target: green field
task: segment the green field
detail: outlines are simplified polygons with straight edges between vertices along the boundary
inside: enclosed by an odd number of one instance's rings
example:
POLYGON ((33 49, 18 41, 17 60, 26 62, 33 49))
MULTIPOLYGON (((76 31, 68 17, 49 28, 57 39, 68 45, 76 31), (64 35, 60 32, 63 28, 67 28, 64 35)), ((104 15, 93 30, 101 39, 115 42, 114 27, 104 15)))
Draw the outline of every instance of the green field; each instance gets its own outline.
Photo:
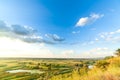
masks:
POLYGON ((7 58, 4 58, 0 59, 0 79, 3 80, 38 80, 36 79, 41 80, 47 80, 55 76, 67 74, 70 74, 79 67, 79 68, 81 67, 82 69, 83 63, 87 65, 91 65, 94 64, 95 60, 90 60, 92 61, 87 60, 73 59, 33 59, 35 58, 27 59, 16 58, 12 59, 13 58, 9 59, 7 58), (10 72, 8 71, 13 71, 15 70, 31 70, 31 72, 27 71, 26 72, 24 71, 18 72, 20 71, 16 72, 10 72), (40 72, 42 73, 39 73, 40 72))
POLYGON ((95 59, 47 59, 29 58, 1 58, 0 61, 0 80, 88 80, 88 77, 91 80, 120 80, 120 58, 118 57, 114 58, 106 59, 99 60, 95 59))

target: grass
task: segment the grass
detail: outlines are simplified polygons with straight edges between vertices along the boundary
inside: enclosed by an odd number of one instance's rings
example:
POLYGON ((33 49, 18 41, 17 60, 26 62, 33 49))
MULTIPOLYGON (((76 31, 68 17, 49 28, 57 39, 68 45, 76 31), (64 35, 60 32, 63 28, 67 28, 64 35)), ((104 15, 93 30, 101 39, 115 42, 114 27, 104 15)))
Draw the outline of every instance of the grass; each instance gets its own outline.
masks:
MULTIPOLYGON (((97 67, 96 66, 92 69, 90 70, 85 74, 81 75, 79 74, 75 71, 69 76, 68 75, 70 74, 67 74, 55 76, 51 79, 49 80, 120 80, 120 57, 116 57, 114 58, 110 58, 112 59, 104 60, 109 63, 110 63, 108 67, 107 65, 107 68, 105 70, 97 67), (65 77, 66 76, 67 76, 69 77, 65 77)), ((103 59, 102 61, 104 61, 103 59)))
POLYGON ((75 60, 69 59, 71 60, 67 59, 60 60, 52 59, 0 59, 0 80, 120 80, 120 57, 112 57, 112 58, 100 60, 81 60, 73 59, 75 60), (46 73, 38 74, 34 73, 34 74, 24 72, 16 73, 9 73, 5 71, 12 70, 18 70, 16 69, 33 70, 38 70, 43 71, 46 73), (91 69, 88 69, 87 65, 93 65, 95 66, 91 69))

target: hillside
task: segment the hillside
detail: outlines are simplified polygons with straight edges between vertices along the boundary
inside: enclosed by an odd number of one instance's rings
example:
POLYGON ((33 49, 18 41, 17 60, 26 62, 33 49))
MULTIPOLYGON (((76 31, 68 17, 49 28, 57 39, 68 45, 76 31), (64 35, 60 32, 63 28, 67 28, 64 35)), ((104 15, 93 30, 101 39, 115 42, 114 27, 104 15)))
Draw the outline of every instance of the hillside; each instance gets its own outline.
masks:
POLYGON ((77 70, 72 72, 72 74, 67 74, 56 76, 49 80, 89 80, 87 79, 92 80, 120 80, 120 57, 113 57, 113 58, 101 60, 99 60, 95 63, 93 68, 88 70, 88 73, 86 69, 85 71, 85 68, 81 69, 78 71, 77 70))

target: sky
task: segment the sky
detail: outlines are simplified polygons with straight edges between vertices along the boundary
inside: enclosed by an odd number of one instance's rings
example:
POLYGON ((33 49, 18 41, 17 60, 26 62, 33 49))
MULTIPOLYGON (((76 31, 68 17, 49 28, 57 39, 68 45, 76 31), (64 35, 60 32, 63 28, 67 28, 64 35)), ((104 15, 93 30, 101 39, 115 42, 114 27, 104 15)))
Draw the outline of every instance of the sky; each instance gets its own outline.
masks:
POLYGON ((20 57, 51 58, 94 58, 110 56, 114 54, 115 50, 119 48, 120 42, 120 0, 69 0, 71 1, 65 0, 0 0, 0 57, 20 57))

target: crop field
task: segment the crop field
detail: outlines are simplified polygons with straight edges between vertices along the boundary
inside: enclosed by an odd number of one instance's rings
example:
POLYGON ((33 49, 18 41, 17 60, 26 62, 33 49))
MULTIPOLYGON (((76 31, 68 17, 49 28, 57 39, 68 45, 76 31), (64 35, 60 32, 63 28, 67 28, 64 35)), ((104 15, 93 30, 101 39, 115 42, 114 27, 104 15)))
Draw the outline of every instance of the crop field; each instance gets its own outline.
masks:
POLYGON ((83 63, 87 65, 91 65, 94 64, 95 60, 90 60, 92 61, 87 60, 71 59, 27 59, 15 58, 13 59, 3 58, 1 59, 0 60, 0 80, 48 80, 55 76, 61 75, 68 74, 70 75, 73 71, 77 69, 78 65, 79 67, 81 66, 82 68, 83 64, 83 63))
POLYGON ((46 58, 41 59, 37 58, 1 58, 0 61, 0 80, 89 80, 87 79, 94 80, 120 80, 120 57, 109 57, 111 58, 99 59, 64 59, 50 59, 46 58))

